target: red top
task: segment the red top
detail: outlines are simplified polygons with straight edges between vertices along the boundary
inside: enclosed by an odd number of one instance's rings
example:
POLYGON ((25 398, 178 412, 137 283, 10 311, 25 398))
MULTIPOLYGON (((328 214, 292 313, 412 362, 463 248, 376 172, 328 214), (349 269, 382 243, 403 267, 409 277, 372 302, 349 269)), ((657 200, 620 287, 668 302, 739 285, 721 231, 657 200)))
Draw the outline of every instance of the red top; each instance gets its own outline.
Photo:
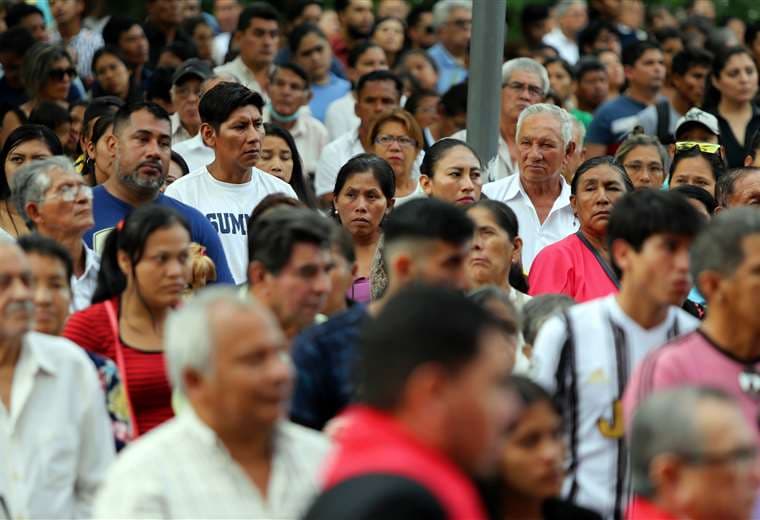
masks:
MULTIPOLYGON (((171 404, 172 392, 167 376, 163 352, 148 352, 127 345, 122 342, 124 361, 128 386, 127 390, 135 413, 138 429, 140 436, 174 416, 171 404)), ((70 316, 64 329, 63 336, 91 352, 105 356, 116 363, 116 350, 114 346, 114 335, 104 303, 99 303, 91 306, 70 316)), ((119 309, 119 297, 112 300, 115 309, 119 309)))
POLYGON ((561 240, 542 249, 533 261, 528 279, 530 296, 555 293, 564 294, 574 299, 577 303, 581 303, 617 292, 617 287, 600 263, 593 251, 587 247, 575 233, 561 240))
POLYGON ((335 435, 335 450, 328 461, 324 474, 325 489, 350 478, 373 473, 388 473, 408 478, 415 481, 424 487, 432 494, 447 513, 448 518, 475 520, 486 519, 485 510, 470 479, 442 453, 416 439, 389 415, 366 406, 352 406, 342 415, 347 424, 335 435))
POLYGON ((333 37, 329 42, 332 48, 334 56, 341 61, 344 67, 348 67, 348 57, 350 50, 342 36, 340 34, 333 37))
POLYGON ((677 517, 659 508, 654 504, 641 497, 637 496, 633 500, 626 512, 625 520, 677 520, 677 517))

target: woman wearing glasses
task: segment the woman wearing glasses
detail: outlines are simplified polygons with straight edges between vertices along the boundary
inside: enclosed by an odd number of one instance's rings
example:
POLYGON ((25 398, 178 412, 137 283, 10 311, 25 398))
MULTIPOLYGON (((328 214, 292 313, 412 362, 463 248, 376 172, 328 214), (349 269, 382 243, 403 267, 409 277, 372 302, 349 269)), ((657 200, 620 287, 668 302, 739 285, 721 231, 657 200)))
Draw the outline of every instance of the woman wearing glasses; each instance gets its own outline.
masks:
POLYGON ((731 47, 718 54, 714 60, 708 89, 705 99, 705 110, 715 115, 718 119, 721 141, 726 151, 726 161, 730 169, 743 166, 745 156, 749 154, 750 142, 753 135, 760 127, 760 109, 753 101, 758 92, 758 74, 757 67, 750 51, 743 47, 731 47))
POLYGON ((413 116, 401 108, 395 108, 382 113, 371 123, 368 134, 365 149, 369 150, 388 162, 393 170, 395 178, 395 205, 402 204, 410 200, 425 195, 417 180, 413 178, 412 169, 415 160, 422 149, 423 137, 422 131, 413 116))
POLYGON ((96 287, 100 261, 93 251, 86 246, 83 240, 84 234, 94 224, 92 204, 92 190, 75 168, 71 160, 63 156, 56 156, 42 160, 24 168, 13 178, 12 189, 19 213, 23 216, 29 228, 41 235, 52 239, 65 248, 72 260, 73 270, 71 285, 73 297, 70 304, 70 311, 81 310, 89 306, 96 287), (47 181, 47 189, 42 192, 38 188, 45 177, 47 181))
POLYGON ((667 161, 667 152, 656 137, 646 135, 641 127, 636 127, 628 138, 626 138, 620 146, 615 156, 615 161, 623 166, 631 180, 635 189, 646 188, 660 189, 665 179, 665 165, 667 161))
POLYGON ((726 166, 720 154, 720 144, 693 142, 676 142, 676 152, 670 168, 669 187, 671 189, 687 185, 695 186, 703 189, 714 197, 717 182, 726 170, 726 166))
POLYGON ((68 109, 67 100, 72 83, 76 76, 76 70, 69 54, 63 47, 42 43, 36 43, 25 55, 21 70, 21 79, 29 100, 16 109, 8 111, 2 121, 2 133, 0 137, 1 144, 11 131, 26 122, 31 113, 41 102, 48 101, 59 103, 68 109))

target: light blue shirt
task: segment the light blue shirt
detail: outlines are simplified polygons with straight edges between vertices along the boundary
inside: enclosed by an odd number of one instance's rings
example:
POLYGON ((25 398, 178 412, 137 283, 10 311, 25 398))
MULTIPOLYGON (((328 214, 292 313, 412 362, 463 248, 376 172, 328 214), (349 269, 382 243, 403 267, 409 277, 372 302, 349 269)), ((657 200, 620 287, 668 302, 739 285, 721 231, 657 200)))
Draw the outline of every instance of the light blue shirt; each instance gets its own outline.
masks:
POLYGON ((334 101, 344 96, 351 88, 350 83, 330 72, 330 81, 325 85, 312 84, 311 89, 313 93, 313 97, 309 104, 312 115, 321 122, 324 122, 328 106, 334 101))
POLYGON ((440 94, 444 94, 450 87, 459 83, 467 79, 468 75, 468 71, 457 62, 441 43, 437 43, 427 51, 429 55, 437 65, 439 78, 437 85, 437 89, 440 94))

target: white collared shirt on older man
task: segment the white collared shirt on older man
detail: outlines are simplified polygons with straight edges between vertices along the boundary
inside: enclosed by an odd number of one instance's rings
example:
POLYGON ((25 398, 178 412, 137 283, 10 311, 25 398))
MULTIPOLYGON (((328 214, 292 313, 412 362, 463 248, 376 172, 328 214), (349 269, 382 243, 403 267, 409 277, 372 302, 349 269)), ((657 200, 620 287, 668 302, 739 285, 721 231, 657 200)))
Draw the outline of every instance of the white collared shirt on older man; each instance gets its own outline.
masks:
MULTIPOLYGON (((323 150, 329 142, 328 133, 327 129, 324 124, 312 116, 307 106, 299 108, 298 116, 293 127, 289 131, 295 142, 297 149, 302 161, 303 170, 305 174, 315 173, 318 160, 323 150)), ((270 104, 264 108, 263 118, 266 123, 272 121, 270 104)))
POLYGON ((265 103, 270 100, 266 91, 257 80, 253 72, 245 64, 239 55, 237 58, 227 63, 214 68, 214 74, 218 75, 225 74, 230 74, 238 80, 242 85, 255 92, 261 95, 265 103))
POLYGON ((72 298, 70 308, 70 312, 74 312, 85 309, 91 305, 92 298, 97 286, 97 280, 100 267, 100 257, 83 242, 85 254, 85 269, 83 274, 79 277, 73 274, 71 280, 72 298))
POLYGON ((497 200, 505 203, 513 210, 517 217, 519 226, 519 234, 523 241, 522 257, 523 269, 528 272, 536 255, 545 247, 564 238, 578 230, 578 224, 570 204, 570 187, 564 179, 560 177, 562 185, 561 191, 546 219, 541 223, 533 203, 527 194, 523 186, 519 175, 513 175, 484 185, 482 191, 489 199, 497 200))
POLYGON ((0 499, 0 519, 4 514, 14 518, 89 518, 95 494, 115 456, 112 428, 106 409, 103 391, 94 366, 84 351, 68 340, 29 331, 23 339, 22 349, 13 374, 10 409, 0 402, 0 499))
MULTIPOLYGON (((517 163, 513 162, 511 156, 507 142, 499 134, 498 143, 497 155, 494 159, 491 164, 483 165, 488 169, 486 182, 490 182, 497 181, 520 172, 517 163)), ((467 142, 467 130, 463 129, 451 135, 450 138, 457 139, 467 142)))
POLYGON ((180 415, 162 425, 134 443, 120 457, 110 472, 95 502, 94 511, 95 518, 283 518, 300 518, 319 491, 319 474, 330 444, 321 433, 284 421, 277 426, 274 443, 274 452, 266 495, 262 493, 232 457, 216 433, 193 412, 188 406, 180 415))

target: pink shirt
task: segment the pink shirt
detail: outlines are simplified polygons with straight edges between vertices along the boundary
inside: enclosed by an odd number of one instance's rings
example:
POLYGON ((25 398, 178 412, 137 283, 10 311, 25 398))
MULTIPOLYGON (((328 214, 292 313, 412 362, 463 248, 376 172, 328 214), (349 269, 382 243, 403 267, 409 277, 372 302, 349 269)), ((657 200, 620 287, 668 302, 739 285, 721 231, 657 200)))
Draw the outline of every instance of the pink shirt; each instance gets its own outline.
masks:
POLYGON ((577 303, 581 303, 617 292, 618 288, 605 270, 595 252, 579 238, 578 234, 573 234, 543 249, 536 257, 532 265, 528 279, 530 296, 534 296, 542 294, 564 294, 574 299, 577 303))
MULTIPOLYGON (((626 424, 630 424, 635 408, 650 394, 658 390, 674 387, 690 385, 699 385, 717 388, 735 397, 750 424, 757 426, 760 409, 760 402, 742 390, 739 377, 748 369, 760 372, 760 358, 747 362, 737 359, 730 353, 723 350, 699 329, 691 333, 680 337, 651 352, 638 366, 630 379, 624 395, 624 411, 626 424)), ((760 382, 760 376, 755 376, 756 381, 760 382)))

